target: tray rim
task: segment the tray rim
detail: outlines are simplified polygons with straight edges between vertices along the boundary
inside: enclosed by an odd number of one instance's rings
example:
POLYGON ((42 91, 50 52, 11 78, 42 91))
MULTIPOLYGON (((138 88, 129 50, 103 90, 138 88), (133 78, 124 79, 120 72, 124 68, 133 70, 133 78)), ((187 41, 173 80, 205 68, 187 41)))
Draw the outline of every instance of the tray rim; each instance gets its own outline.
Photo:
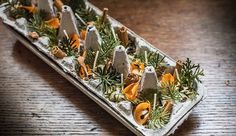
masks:
MULTIPOLYGON (((135 127, 136 126, 129 121, 121 114, 117 112, 115 108, 110 105, 104 100, 102 99, 88 87, 85 85, 80 81, 74 77, 69 73, 65 72, 62 67, 57 64, 53 59, 47 56, 47 54, 41 51, 28 39, 21 33, 15 29, 15 28, 4 22, 3 18, 2 21, 5 27, 13 33, 19 41, 41 59, 60 74, 74 85, 86 95, 95 102, 106 111, 118 120, 129 129, 134 133, 137 135, 144 135, 143 131, 141 131, 135 127)), ((182 124, 181 121, 185 119, 187 119, 188 116, 195 106, 205 98, 205 92, 206 92, 205 88, 202 84, 198 83, 198 87, 202 88, 198 89, 198 93, 200 89, 202 93, 201 96, 200 94, 197 101, 191 106, 188 105, 189 109, 180 117, 177 120, 167 131, 161 132, 165 134, 162 135, 168 135, 174 132, 178 126, 182 124)), ((156 47, 155 47, 144 39, 132 31, 132 30, 128 29, 129 33, 133 36, 140 39, 141 40, 151 48, 166 56, 170 61, 177 62, 169 56, 167 55, 156 47)), ((88 6, 89 6, 98 12, 102 12, 96 7, 88 2, 88 6)), ((111 17, 109 17, 112 21, 113 22, 118 25, 122 25, 121 23, 111 17)))

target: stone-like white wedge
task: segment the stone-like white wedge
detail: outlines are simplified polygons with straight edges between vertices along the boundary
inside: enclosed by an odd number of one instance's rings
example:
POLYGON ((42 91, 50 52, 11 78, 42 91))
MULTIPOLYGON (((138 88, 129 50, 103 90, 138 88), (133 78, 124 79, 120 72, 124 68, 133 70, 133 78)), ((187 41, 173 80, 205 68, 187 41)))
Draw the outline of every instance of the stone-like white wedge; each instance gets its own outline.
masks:
POLYGON ((100 45, 101 45, 102 41, 101 37, 100 36, 98 31, 95 26, 91 25, 90 24, 87 28, 87 30, 85 42, 85 47, 86 49, 90 49, 90 48, 94 50, 92 51, 96 51, 98 50, 100 45))
POLYGON ((157 85, 158 81, 157 76, 155 70, 153 66, 147 66, 144 71, 143 76, 142 74, 141 84, 141 88, 140 92, 141 91, 148 89, 157 89, 158 86, 157 85))
POLYGON ((123 74, 124 78, 128 77, 127 76, 130 72, 130 66, 128 60, 128 56, 124 47, 125 46, 120 45, 116 47, 115 48, 113 59, 113 66, 117 71, 118 72, 122 74, 123 74))
POLYGON ((38 0, 38 9, 41 10, 42 10, 50 14, 50 17, 54 17, 55 15, 55 13, 53 7, 53 0, 38 0))
POLYGON ((76 20, 74 14, 72 10, 69 6, 64 5, 62 8, 62 13, 61 24, 59 30, 58 38, 61 39, 65 36, 64 31, 65 30, 69 36, 73 35, 74 34, 79 34, 78 31, 76 24, 76 20))

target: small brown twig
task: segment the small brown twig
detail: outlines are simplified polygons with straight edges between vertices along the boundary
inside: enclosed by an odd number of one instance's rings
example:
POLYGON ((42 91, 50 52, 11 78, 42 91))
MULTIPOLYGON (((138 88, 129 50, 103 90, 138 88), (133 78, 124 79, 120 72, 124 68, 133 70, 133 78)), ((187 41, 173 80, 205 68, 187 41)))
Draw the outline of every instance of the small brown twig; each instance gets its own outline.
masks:
POLYGON ((122 27, 118 29, 118 37, 119 39, 125 47, 128 45, 129 41, 128 37, 127 28, 123 26, 122 27))
POLYGON ((108 8, 104 8, 103 10, 103 14, 101 20, 102 25, 105 21, 106 21, 108 13, 108 8))

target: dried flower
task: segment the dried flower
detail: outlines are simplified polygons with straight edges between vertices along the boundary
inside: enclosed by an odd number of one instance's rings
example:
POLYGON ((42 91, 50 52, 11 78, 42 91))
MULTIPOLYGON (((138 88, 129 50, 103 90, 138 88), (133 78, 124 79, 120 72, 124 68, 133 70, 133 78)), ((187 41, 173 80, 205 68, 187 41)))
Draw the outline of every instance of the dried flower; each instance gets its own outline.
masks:
POLYGON ((50 28, 57 29, 60 27, 60 20, 57 18, 53 18, 47 21, 45 21, 46 25, 50 27, 50 28))
POLYGON ((143 73, 145 67, 144 63, 143 63, 138 60, 133 61, 131 64, 131 68, 130 66, 131 70, 131 74, 132 73, 140 75, 143 73))
POLYGON ((138 94, 139 82, 135 82, 137 83, 133 83, 129 85, 122 91, 124 95, 125 95, 127 99, 131 101, 135 99, 136 99, 136 98, 138 94))

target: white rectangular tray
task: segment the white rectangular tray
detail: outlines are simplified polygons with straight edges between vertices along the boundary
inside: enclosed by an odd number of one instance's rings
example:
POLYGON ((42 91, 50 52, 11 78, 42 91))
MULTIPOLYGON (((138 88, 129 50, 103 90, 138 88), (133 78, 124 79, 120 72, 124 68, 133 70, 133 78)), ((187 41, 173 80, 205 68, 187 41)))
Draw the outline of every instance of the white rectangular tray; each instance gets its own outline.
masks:
MULTIPOLYGON (((41 46, 39 46, 39 43, 30 41, 28 37, 26 37, 26 33, 24 31, 20 31, 15 24, 4 15, 3 8, 0 8, 0 18, 2 18, 3 23, 16 37, 19 41, 36 55, 69 81, 85 94, 99 105, 124 125, 134 133, 137 135, 169 135, 173 133, 183 122, 188 116, 194 107, 204 98, 205 94, 205 89, 202 84, 198 83, 198 94, 196 99, 192 101, 189 101, 182 103, 175 104, 171 117, 170 121, 164 128, 152 130, 153 129, 147 129, 138 125, 134 122, 130 120, 128 116, 118 109, 117 105, 107 99, 100 94, 93 88, 78 78, 73 72, 69 72, 69 70, 63 66, 61 61, 56 60, 53 56, 49 55, 48 51, 41 46)), ((149 43, 129 29, 128 28, 128 33, 133 37, 134 37, 138 40, 139 44, 146 46, 152 50, 156 51, 162 55, 166 56, 166 61, 171 65, 175 65, 175 61, 170 57, 161 51, 154 47, 149 43)), ((123 25, 111 17, 110 17, 109 18, 113 27, 118 27, 123 25)), ((87 1, 87 5, 91 8, 95 10, 97 14, 101 15, 101 11, 93 5, 87 1)))

